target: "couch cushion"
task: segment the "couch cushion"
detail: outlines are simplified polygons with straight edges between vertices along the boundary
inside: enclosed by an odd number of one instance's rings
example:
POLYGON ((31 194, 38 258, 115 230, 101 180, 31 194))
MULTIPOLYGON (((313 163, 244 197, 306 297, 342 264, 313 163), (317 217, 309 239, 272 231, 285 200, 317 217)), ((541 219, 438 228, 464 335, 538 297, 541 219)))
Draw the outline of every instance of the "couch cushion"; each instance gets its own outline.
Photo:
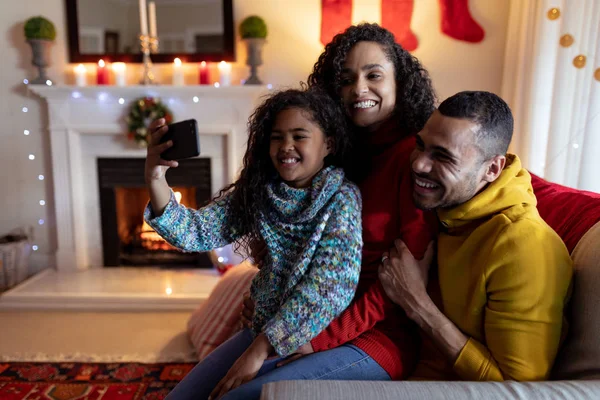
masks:
POLYGON ((512 381, 502 382, 424 382, 332 381, 282 381, 264 384, 261 395, 261 400, 310 400, 317 399, 340 400, 361 400, 366 399, 389 400, 404 399, 419 400, 442 399, 452 400, 465 399, 478 399, 495 400, 518 399, 522 400, 553 399, 575 400, 600 398, 600 381, 576 382, 516 382, 512 381))
POLYGON ((214 288, 209 297, 193 313, 188 322, 187 332, 200 360, 208 354, 240 329, 240 313, 242 308, 243 294, 249 290, 252 280, 258 270, 251 262, 246 261, 228 270, 214 288))
POLYGON ((570 254, 574 250, 582 236, 593 226, 600 220, 600 194, 573 189, 546 181, 538 176, 531 174, 534 193, 538 201, 537 207, 541 217, 545 220, 545 222, 555 230, 564 241, 570 254))
POLYGON ((569 332, 565 343, 555 363, 553 375, 555 379, 600 379, 600 297, 597 293, 600 289, 600 221, 590 229, 582 238, 572 254, 574 265, 573 292, 570 305, 569 332))

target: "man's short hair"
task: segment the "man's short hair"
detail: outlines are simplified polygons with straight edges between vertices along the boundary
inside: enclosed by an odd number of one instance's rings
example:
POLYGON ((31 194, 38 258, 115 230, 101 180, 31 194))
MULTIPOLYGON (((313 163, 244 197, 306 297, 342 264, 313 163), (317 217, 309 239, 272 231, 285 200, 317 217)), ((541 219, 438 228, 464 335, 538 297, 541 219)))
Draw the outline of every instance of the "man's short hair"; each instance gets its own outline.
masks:
POLYGON ((463 91, 452 96, 443 101, 437 109, 444 116, 469 120, 478 124, 479 128, 476 134, 476 145, 481 149, 483 158, 487 160, 497 155, 505 155, 512 138, 514 121, 511 111, 507 103, 498 96, 492 93, 484 91, 463 91))

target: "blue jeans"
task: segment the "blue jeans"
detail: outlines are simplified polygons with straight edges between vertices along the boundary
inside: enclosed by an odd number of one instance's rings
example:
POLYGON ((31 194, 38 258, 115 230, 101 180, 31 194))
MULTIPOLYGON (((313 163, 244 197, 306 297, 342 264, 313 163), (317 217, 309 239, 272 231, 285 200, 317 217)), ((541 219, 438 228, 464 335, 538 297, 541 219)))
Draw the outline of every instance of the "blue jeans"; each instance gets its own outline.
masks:
MULTIPOLYGON (((251 381, 227 393, 223 398, 228 400, 237 399, 259 399, 262 387, 264 383, 286 380, 390 380, 390 375, 369 356, 356 346, 348 344, 333 349, 308 355, 281 367, 275 367, 283 358, 270 359, 265 362, 255 378, 251 381)), ((235 335, 216 349, 199 363, 169 394, 166 399, 171 400, 206 399, 233 364, 251 344, 253 339, 250 330, 246 329, 235 335)))

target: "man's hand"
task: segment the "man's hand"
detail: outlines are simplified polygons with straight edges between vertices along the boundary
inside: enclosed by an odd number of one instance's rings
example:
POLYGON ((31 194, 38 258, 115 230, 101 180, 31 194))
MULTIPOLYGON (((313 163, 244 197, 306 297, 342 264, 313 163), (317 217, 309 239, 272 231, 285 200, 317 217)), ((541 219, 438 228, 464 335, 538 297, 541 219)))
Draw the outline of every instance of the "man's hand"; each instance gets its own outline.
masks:
POLYGON ((416 316, 414 314, 420 302, 428 295, 426 290, 427 286, 429 269, 433 259, 434 253, 434 241, 430 242, 426 252, 422 260, 416 260, 402 240, 398 239, 395 242, 395 247, 391 249, 389 253, 384 254, 382 258, 382 264, 379 269, 379 277, 383 287, 388 297, 395 303, 402 307, 410 318, 414 320, 416 316))
POLYGON ((230 391, 240 386, 254 378, 273 349, 268 340, 264 334, 259 334, 248 349, 241 355, 228 372, 226 376, 220 381, 211 393, 209 397, 210 400, 218 399, 230 391))
POLYGON ((240 317, 242 326, 244 328, 251 328, 252 320, 253 319, 255 306, 253 301, 250 297, 250 293, 246 292, 243 297, 243 306, 240 317))
POLYGON ((306 355, 314 353, 314 350, 310 341, 305 344, 296 350, 292 355, 277 363, 277 367, 281 367, 292 362, 297 360, 302 357, 306 355))
POLYGON ((394 249, 389 254, 384 254, 379 271, 379 278, 386 293, 391 300, 402 307, 409 318, 416 322, 419 327, 432 339, 435 344, 447 357, 450 362, 454 363, 468 339, 439 309, 433 302, 427 293, 428 273, 434 254, 434 241, 430 242, 426 252, 422 260, 417 261, 406 246, 401 240, 396 240, 394 249))

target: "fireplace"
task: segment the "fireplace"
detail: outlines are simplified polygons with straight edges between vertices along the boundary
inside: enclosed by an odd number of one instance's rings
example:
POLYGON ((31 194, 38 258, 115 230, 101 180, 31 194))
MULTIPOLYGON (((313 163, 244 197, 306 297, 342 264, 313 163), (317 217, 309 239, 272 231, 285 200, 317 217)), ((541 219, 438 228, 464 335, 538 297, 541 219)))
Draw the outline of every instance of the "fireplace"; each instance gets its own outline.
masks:
MULTIPOLYGON (((202 158, 210 158, 211 194, 216 193, 219 189, 235 180, 241 167, 247 136, 247 125, 248 117, 265 94, 269 93, 269 88, 261 85, 230 86, 217 88, 211 85, 191 85, 178 87, 169 85, 131 86, 99 86, 77 87, 62 85, 30 85, 28 89, 46 100, 48 108, 48 135, 50 142, 52 169, 52 182, 55 187, 53 201, 49 202, 50 208, 56 220, 56 232, 55 247, 46 249, 41 248, 37 255, 41 260, 61 271, 86 270, 105 266, 104 259, 110 260, 103 252, 103 242, 110 243, 103 235, 98 175, 98 158, 144 158, 146 151, 128 140, 124 132, 123 117, 129 103, 141 97, 159 97, 176 110, 176 120, 196 118, 202 147, 202 158)), ((142 187, 142 163, 140 159, 138 184, 113 184, 111 191, 116 187, 142 187)), ((169 171, 171 185, 182 186, 172 180, 178 169, 169 171)), ((118 248, 117 236, 113 234, 111 247, 118 248)), ((197 182, 187 182, 184 186, 197 186, 197 182)), ((114 231, 117 232, 116 222, 112 222, 114 231)), ((113 255, 113 264, 118 263, 113 255)))
MULTIPOLYGON (((97 158, 100 203, 103 257, 105 266, 136 266, 193 267, 208 268, 212 266, 207 253, 184 253, 172 247, 150 228, 143 220, 143 211, 149 199, 144 180, 144 158, 97 158)), ((167 178, 179 202, 187 207, 196 208, 206 205, 211 198, 211 163, 209 158, 196 158, 180 161, 179 167, 168 171, 167 178)))

